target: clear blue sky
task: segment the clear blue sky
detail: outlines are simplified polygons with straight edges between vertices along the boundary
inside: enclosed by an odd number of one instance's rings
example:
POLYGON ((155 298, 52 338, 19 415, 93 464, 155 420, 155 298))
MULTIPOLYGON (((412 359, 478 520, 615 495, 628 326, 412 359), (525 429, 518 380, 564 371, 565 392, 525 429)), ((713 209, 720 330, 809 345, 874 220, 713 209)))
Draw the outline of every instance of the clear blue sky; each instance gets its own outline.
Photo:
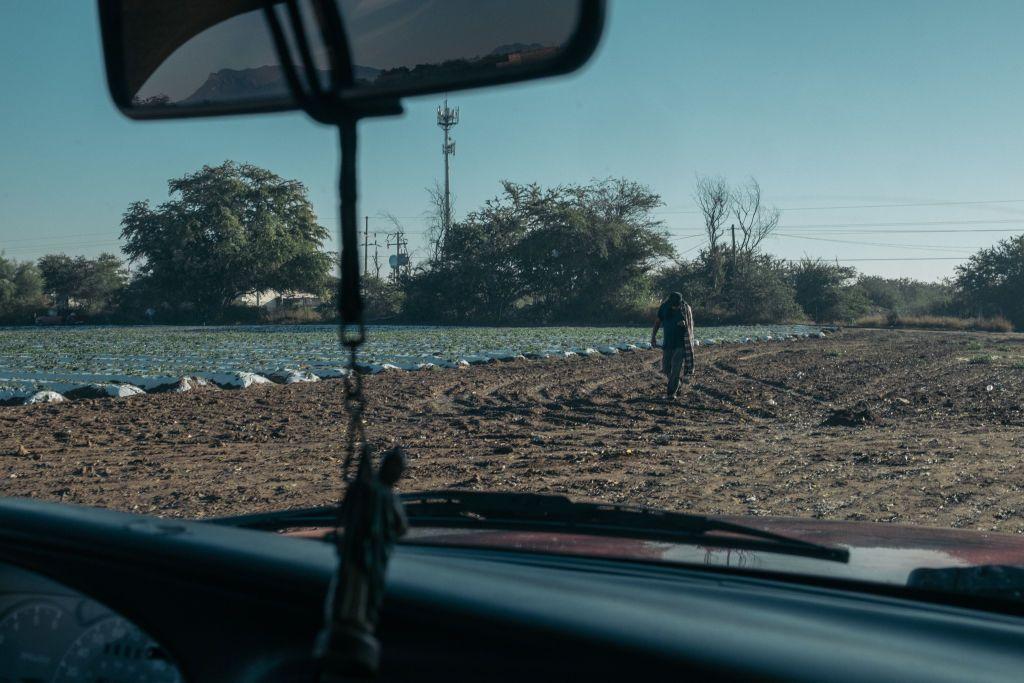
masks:
MULTIPOLYGON (((647 183, 664 198, 663 217, 682 251, 699 245, 699 223, 690 197, 695 174, 720 174, 738 181, 752 174, 760 181, 767 200, 784 209, 780 235, 767 246, 780 256, 852 259, 962 257, 1024 227, 1024 3, 1017 1, 886 0, 841 2, 737 0, 611 2, 608 30, 596 58, 581 73, 559 79, 490 91, 459 93, 450 100, 462 110, 453 169, 457 216, 496 193, 500 178, 549 184, 620 175, 647 183), (863 207, 880 204, 920 204, 924 206, 863 207)), ((120 215, 132 200, 165 200, 167 179, 227 159, 252 162, 306 183, 324 224, 336 227, 336 135, 299 114, 157 123, 132 123, 118 114, 106 94, 95 5, 87 1, 23 0, 5 3, 0 28, 0 249, 21 260, 56 251, 90 255, 117 248, 120 215)), ((438 97, 409 100, 404 117, 362 124, 360 214, 375 217, 386 211, 402 217, 418 248, 427 188, 441 177, 440 134, 433 117, 438 97)), ((933 279, 952 274, 955 260, 853 261, 862 272, 933 279)), ((371 217, 371 229, 385 230, 385 221, 371 217)))

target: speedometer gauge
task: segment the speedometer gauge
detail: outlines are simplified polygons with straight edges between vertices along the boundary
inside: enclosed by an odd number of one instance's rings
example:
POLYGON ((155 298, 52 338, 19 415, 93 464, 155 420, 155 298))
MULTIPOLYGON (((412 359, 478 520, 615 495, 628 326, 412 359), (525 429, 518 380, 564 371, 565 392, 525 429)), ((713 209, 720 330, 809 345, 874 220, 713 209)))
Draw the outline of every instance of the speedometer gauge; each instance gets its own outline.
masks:
POLYGON ((69 614, 51 602, 35 600, 19 604, 0 619, 0 680, 6 680, 9 675, 11 680, 38 681, 48 680, 64 643, 75 635, 75 625, 69 614))
POLYGON ((101 620, 84 631, 70 646, 59 663, 53 683, 109 681, 111 683, 181 683, 182 677, 163 649, 139 629, 124 619, 115 615, 101 620))

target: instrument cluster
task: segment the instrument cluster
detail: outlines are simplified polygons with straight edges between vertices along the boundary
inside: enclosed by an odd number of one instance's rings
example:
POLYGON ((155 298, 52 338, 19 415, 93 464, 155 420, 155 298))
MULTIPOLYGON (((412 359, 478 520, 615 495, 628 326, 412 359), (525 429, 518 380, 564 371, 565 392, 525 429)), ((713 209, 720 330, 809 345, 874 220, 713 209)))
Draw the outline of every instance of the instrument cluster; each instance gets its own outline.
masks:
POLYGON ((183 677, 167 651, 136 625, 93 600, 41 577, 4 565, 0 565, 0 681, 33 681, 58 683, 106 681, 156 683, 182 683, 183 677))

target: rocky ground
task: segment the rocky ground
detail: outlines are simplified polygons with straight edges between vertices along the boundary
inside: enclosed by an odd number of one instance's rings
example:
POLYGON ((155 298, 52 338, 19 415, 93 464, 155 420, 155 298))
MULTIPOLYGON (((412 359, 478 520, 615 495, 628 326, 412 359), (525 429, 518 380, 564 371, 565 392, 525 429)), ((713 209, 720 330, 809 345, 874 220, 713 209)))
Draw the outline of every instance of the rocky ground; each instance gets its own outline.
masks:
MULTIPOLYGON (((406 446, 411 462, 404 490, 456 487, 566 493, 574 497, 715 513, 794 516, 881 521, 1024 532, 1024 335, 862 330, 842 332, 827 339, 699 348, 695 380, 677 402, 665 402, 657 352, 641 351, 610 357, 514 361, 464 369, 385 374, 364 378, 369 401, 366 426, 374 444, 406 446)), ((244 391, 213 390, 0 409, 0 493, 177 516, 205 517, 335 501, 345 424, 341 381, 255 387, 244 391)))

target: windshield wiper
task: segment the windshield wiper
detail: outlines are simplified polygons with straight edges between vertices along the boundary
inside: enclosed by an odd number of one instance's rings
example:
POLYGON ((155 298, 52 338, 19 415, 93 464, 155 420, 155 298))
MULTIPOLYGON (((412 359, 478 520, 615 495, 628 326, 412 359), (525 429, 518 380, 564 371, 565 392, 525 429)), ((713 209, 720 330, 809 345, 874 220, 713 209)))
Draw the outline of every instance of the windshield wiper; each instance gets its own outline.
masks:
MULTIPOLYGON (((441 490, 400 495, 410 525, 420 527, 529 531, 543 531, 670 542, 692 543, 725 548, 762 551, 839 562, 849 562, 849 550, 814 543, 744 525, 703 516, 636 506, 572 501, 565 496, 544 494, 441 490)), ((338 511, 333 507, 318 507, 213 519, 207 521, 255 529, 278 530, 283 528, 329 526, 335 523, 338 511)))

